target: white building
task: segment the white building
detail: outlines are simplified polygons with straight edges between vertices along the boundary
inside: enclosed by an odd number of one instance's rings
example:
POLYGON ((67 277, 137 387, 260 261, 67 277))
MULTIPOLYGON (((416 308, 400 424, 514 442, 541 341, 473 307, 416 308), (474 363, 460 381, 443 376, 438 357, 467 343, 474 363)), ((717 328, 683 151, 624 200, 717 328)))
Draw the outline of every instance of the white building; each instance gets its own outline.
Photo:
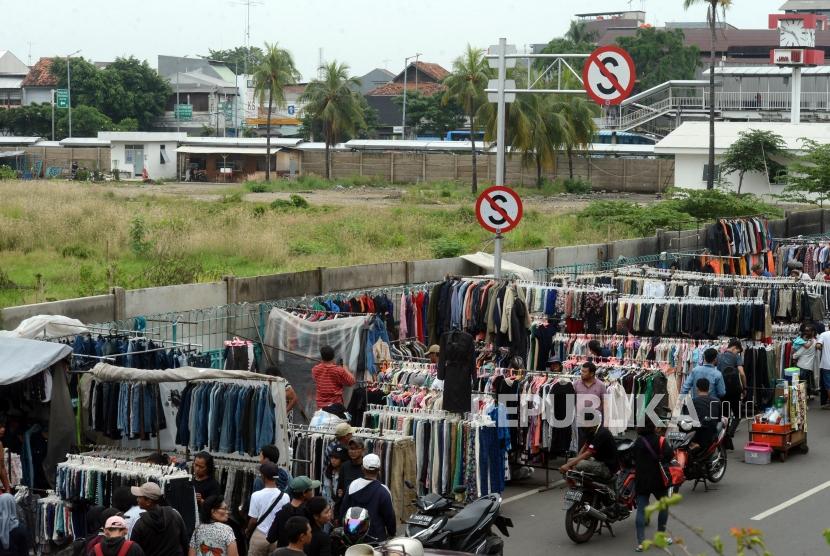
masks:
MULTIPOLYGON (((659 155, 675 155, 675 187, 691 189, 705 189, 708 175, 708 160, 709 126, 708 122, 686 122, 655 145, 654 154, 659 155)), ((737 191, 739 179, 738 172, 729 175, 721 173, 719 168, 726 150, 738 139, 741 132, 753 130, 766 130, 774 132, 782 137, 788 151, 793 155, 800 154, 803 145, 801 139, 808 138, 821 143, 830 143, 830 125, 817 123, 794 124, 781 122, 715 122, 715 176, 731 190, 737 191)), ((766 173, 746 173, 743 180, 742 192, 763 195, 780 193, 784 189, 785 183, 776 183, 776 176, 767 177, 766 173)))
POLYGON ((176 154, 179 143, 187 138, 187 134, 183 132, 98 132, 98 139, 110 142, 111 151, 111 166, 113 171, 118 170, 123 179, 141 179, 145 168, 149 179, 177 179, 177 158, 176 154))

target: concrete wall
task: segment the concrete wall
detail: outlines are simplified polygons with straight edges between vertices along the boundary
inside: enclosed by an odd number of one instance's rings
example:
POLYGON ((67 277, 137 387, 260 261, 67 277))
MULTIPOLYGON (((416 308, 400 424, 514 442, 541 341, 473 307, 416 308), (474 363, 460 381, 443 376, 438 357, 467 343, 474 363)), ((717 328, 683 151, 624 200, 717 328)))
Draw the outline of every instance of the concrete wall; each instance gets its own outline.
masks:
MULTIPOLYGON (((127 291, 114 287, 112 294, 39 304, 0 309, 0 329, 13 329, 24 319, 37 314, 60 314, 92 323, 126 319, 133 316, 163 313, 183 313, 177 332, 179 341, 194 337, 220 346, 223 337, 234 333, 255 334, 254 321, 249 314, 229 315, 213 315, 214 308, 230 305, 316 295, 330 292, 439 281, 446 277, 478 274, 481 269, 457 256, 457 258, 385 263, 335 268, 323 268, 301 272, 243 278, 230 276, 219 282, 161 287, 127 291), (188 320, 200 321, 208 314, 217 330, 206 330, 188 324, 188 320)), ((504 254, 506 260, 535 270, 543 268, 610 261, 620 257, 632 257, 657 254, 662 251, 677 251, 700 248, 705 245, 705 225, 698 230, 675 231, 661 230, 653 237, 624 240, 607 243, 541 249, 504 254)), ((830 230, 830 211, 813 210, 788 214, 787 218, 770 222, 772 234, 777 237, 819 233, 823 214, 825 230, 830 230)), ((168 326, 163 333, 170 339, 171 331, 168 326)))
POLYGON ((124 179, 140 179, 142 173, 135 163, 126 161, 125 145, 136 145, 141 144, 143 148, 143 165, 151 179, 175 179, 177 175, 177 153, 178 143, 174 141, 162 142, 127 142, 111 140, 111 168, 118 168, 124 179), (163 145, 167 155, 167 162, 162 164, 160 152, 163 145))
POLYGON ((25 319, 36 315, 62 315, 78 319, 86 323, 93 323, 106 322, 116 318, 116 297, 110 294, 66 300, 36 304, 25 305, 0 309, 0 329, 13 330, 25 319))
MULTIPOLYGON (((446 180, 470 183, 472 175, 472 158, 468 153, 406 152, 387 152, 337 151, 332 153, 332 175, 334 179, 343 179, 355 176, 370 176, 397 183, 413 183, 446 180)), ((576 155, 573 161, 574 176, 590 181, 596 190, 611 190, 635 192, 650 192, 661 191, 672 184, 674 161, 669 159, 622 158, 576 155)), ((519 156, 506 158, 506 184, 532 186, 536 184, 536 169, 534 165, 523 165, 519 156)), ((303 151, 302 172, 308 174, 325 175, 325 153, 321 151, 303 151)), ((495 155, 490 152, 477 156, 477 169, 479 180, 490 182, 495 179, 495 155)), ((568 158, 560 154, 553 168, 543 169, 543 177, 549 179, 565 178, 569 176, 568 158)))
POLYGON ((207 307, 224 305, 228 303, 227 294, 228 289, 226 282, 214 282, 210 283, 175 285, 171 286, 130 290, 125 293, 125 310, 127 316, 158 314, 170 311, 182 311, 207 307))
MULTIPOLYGON (((676 154, 675 161, 674 183, 676 187, 692 189, 706 189, 706 182, 703 178, 704 167, 708 162, 708 155, 676 154)), ((785 186, 777 184, 768 184, 766 175, 759 173, 747 173, 744 177, 740 192, 761 195, 776 195, 781 193, 785 186)), ((721 174, 721 181, 730 191, 737 191, 739 182, 739 173, 721 174)), ((722 164, 723 158, 716 155, 716 165, 722 164)))

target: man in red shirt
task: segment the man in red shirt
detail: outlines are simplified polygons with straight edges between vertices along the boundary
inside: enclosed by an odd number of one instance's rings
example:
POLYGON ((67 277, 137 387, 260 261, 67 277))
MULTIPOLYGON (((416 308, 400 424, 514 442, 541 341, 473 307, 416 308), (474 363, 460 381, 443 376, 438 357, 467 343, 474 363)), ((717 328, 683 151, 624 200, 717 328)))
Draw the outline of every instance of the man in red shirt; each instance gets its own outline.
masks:
POLYGON ((345 368, 334 363, 335 354, 333 348, 327 345, 320 348, 322 362, 313 367, 312 376, 316 384, 316 401, 318 409, 334 404, 343 404, 343 387, 354 385, 356 381, 354 376, 345 368))

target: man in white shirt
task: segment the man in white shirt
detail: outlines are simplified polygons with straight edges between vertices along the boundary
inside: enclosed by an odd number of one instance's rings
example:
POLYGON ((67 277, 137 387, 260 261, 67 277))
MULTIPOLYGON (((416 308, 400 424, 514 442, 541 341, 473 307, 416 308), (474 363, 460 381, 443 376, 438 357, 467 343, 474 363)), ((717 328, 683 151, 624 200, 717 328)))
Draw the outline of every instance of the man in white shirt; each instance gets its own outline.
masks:
POLYGON ((260 473, 264 484, 264 488, 252 494, 249 509, 249 521, 247 531, 250 536, 249 556, 267 556, 276 549, 276 544, 267 542, 267 535, 277 513, 286 504, 290 502, 290 497, 276 486, 276 478, 279 472, 278 468, 274 463, 266 462, 260 466, 260 473))
POLYGON ((819 335, 817 341, 816 348, 821 353, 819 366, 820 370, 820 374, 819 378, 821 409, 830 409, 830 379, 830 329, 819 335))

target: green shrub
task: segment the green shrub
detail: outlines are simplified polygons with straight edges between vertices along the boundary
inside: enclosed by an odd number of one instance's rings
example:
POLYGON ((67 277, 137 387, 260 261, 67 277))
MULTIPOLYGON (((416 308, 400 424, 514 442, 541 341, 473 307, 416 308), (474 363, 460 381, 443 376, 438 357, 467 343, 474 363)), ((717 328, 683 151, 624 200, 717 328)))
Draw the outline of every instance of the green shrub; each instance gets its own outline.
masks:
POLYGON ((91 173, 87 169, 81 168, 75 172, 75 181, 90 181, 91 173))
POLYGON ((90 259, 93 255, 93 251, 89 248, 83 245, 75 244, 71 244, 73 245, 65 246, 61 251, 61 256, 65 258, 73 257, 80 259, 90 259))
POLYGON ((307 200, 301 196, 296 194, 291 194, 289 198, 292 205, 297 208, 308 208, 309 204, 307 200))
POLYGON ((694 218, 706 220, 723 217, 743 216, 761 214, 768 216, 779 216, 783 214, 780 209, 763 201, 759 198, 751 194, 744 194, 738 195, 731 192, 717 189, 705 190, 671 189, 668 193, 669 198, 665 204, 694 218))
POLYGON ((443 237, 438 239, 432 243, 431 248, 433 258, 450 258, 459 256, 464 252, 465 248, 461 242, 455 239, 443 237))
POLYGON ((245 186, 250 192, 255 193, 263 193, 271 191, 273 188, 267 184, 259 182, 246 182, 245 186))
POLYGON ((130 243, 130 247, 133 253, 137 256, 143 256, 149 253, 152 247, 152 243, 146 239, 148 229, 142 216, 136 216, 131 220, 129 233, 130 243))
POLYGON ((220 199, 220 202, 224 204, 230 204, 241 203, 243 199, 242 198, 242 192, 235 192, 227 195, 223 195, 220 199))
POLYGON ((0 181, 5 180, 16 179, 18 173, 8 165, 0 165, 0 181))
POLYGON ((289 210, 295 208, 293 203, 289 200, 280 199, 275 199, 270 205, 271 209, 276 210, 289 210))
POLYGON ((317 242, 309 240, 300 239, 289 244, 289 255, 294 256, 301 256, 318 254, 326 250, 324 246, 317 242))
POLYGON ((255 218, 259 218, 265 215, 266 211, 266 207, 262 205, 257 205, 252 208, 253 217, 255 218))
POLYGON ((689 226, 690 222, 689 216, 665 204, 660 204, 644 207, 633 203, 622 201, 595 201, 578 214, 579 219, 592 219, 598 224, 618 223, 626 226, 636 231, 639 236, 653 235, 657 228, 662 227, 674 226, 679 224, 689 226))
POLYGON ((592 192, 592 186, 589 181, 578 178, 568 178, 563 181, 563 185, 566 192, 572 194, 586 194, 592 192))

